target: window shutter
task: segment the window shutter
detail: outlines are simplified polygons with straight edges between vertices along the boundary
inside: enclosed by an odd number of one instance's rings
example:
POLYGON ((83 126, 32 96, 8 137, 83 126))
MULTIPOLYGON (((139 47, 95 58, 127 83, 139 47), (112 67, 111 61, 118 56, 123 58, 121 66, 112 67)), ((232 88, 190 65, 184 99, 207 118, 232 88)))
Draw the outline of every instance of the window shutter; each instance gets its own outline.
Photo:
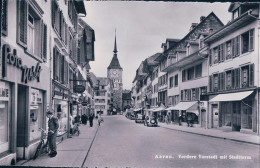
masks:
POLYGON ((212 92, 213 90, 213 76, 211 74, 209 77, 209 91, 212 92))
POLYGON ((41 22, 41 56, 44 61, 48 60, 47 59, 47 25, 43 22, 41 22))
POLYGON ((53 78, 55 81, 56 77, 56 73, 57 69, 55 68, 57 68, 56 65, 56 60, 57 62, 56 55, 56 51, 54 47, 53 49, 53 78))
POLYGON ((238 84, 237 82, 237 88, 240 88, 240 68, 238 68, 237 71, 237 80, 238 84))
POLYGON ((64 63, 64 84, 67 85, 68 83, 68 63, 66 60, 64 63))
POLYGON ((234 44, 234 53, 233 57, 236 57, 237 55, 237 38, 235 37, 233 42, 234 44))
POLYGON ((251 29, 249 32, 249 49, 250 51, 254 50, 254 29, 251 29))
POLYGON ((252 86, 250 87, 254 86, 254 64, 250 64, 252 65, 249 65, 249 86, 252 86))
POLYGON ((2 2, 1 0, 2 6, 1 5, 2 9, 2 34, 6 35, 7 37, 8 23, 8 2, 7 0, 3 0, 2 2))
POLYGON ((26 48, 27 46, 27 22, 28 8, 28 4, 26 0, 22 1, 17 1, 17 5, 18 9, 17 8, 18 13, 18 17, 17 22, 18 20, 17 27, 18 34, 17 39, 17 43, 21 45, 26 48))
POLYGON ((225 86, 225 82, 226 84, 225 79, 226 79, 225 76, 226 73, 224 71, 222 74, 223 80, 222 78, 223 82, 222 80, 223 84, 223 89, 224 91, 226 87, 225 86))
POLYGON ((52 16, 52 23, 53 29, 55 26, 55 21, 56 23, 55 16, 56 10, 55 9, 55 5, 56 5, 54 0, 52 0, 51 9, 52 14, 51 12, 52 16))
POLYGON ((234 57, 235 57, 235 45, 234 42, 235 44, 234 39, 235 39, 234 37, 231 41, 231 56, 234 57))
POLYGON ((240 54, 240 36, 237 36, 237 56, 241 55, 240 54))
POLYGON ((60 74, 59 72, 60 78, 60 80, 58 80, 62 83, 64 83, 64 63, 65 59, 64 61, 64 56, 60 54, 60 63, 59 61, 60 65, 60 69, 59 70, 60 74))
POLYGON ((223 56, 223 60, 221 61, 225 61, 226 57, 226 43, 223 43, 222 46, 223 52, 222 50, 223 56))
POLYGON ((232 88, 235 88, 235 70, 233 70, 235 69, 231 70, 231 84, 232 88))

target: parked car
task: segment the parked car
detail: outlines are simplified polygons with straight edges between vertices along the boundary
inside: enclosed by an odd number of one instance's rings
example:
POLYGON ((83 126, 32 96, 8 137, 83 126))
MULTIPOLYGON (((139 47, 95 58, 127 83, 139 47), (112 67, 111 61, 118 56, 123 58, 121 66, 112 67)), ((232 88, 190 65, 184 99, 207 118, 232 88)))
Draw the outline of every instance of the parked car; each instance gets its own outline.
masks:
POLYGON ((158 123, 156 117, 152 114, 150 115, 146 114, 145 117, 144 121, 144 125, 147 126, 157 127, 158 125, 158 123))
POLYGON ((144 121, 144 116, 141 114, 137 114, 136 116, 135 123, 143 123, 144 121))
POLYGON ((135 120, 136 118, 136 116, 134 112, 131 112, 130 116, 130 120, 135 120))

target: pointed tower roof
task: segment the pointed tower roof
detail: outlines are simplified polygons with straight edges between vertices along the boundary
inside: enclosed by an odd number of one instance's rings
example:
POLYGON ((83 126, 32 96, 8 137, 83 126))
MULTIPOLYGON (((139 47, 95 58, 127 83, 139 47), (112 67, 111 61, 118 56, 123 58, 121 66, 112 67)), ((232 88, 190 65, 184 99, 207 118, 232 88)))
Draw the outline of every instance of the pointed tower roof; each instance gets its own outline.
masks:
POLYGON ((113 57, 110 63, 110 64, 107 69, 122 69, 122 67, 120 65, 117 55, 117 47, 116 38, 116 34, 115 36, 114 51, 113 50, 114 54, 113 57))

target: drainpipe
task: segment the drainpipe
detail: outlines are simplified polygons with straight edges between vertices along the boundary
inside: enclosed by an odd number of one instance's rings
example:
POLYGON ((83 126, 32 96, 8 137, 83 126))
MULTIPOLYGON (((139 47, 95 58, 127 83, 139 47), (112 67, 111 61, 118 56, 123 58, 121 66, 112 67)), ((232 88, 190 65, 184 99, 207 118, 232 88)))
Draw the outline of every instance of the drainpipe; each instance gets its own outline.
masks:
MULTIPOLYGON (((208 98, 207 104, 206 119, 206 129, 209 129, 209 112, 210 106, 209 108, 210 102, 209 104, 209 100, 208 98)), ((207 71, 208 75, 207 73, 208 82, 208 86, 207 90, 210 88, 209 83, 210 85, 209 80, 209 65, 210 61, 209 63, 209 57, 210 53, 208 53, 207 65, 208 73, 207 71)), ((208 52, 210 52, 210 48, 208 45, 208 52)))
MULTIPOLYGON (((257 59, 258 57, 258 61, 257 76, 257 87, 259 87, 259 67, 260 69, 259 56, 260 52, 259 51, 259 44, 260 46, 259 41, 260 37, 259 39, 260 33, 259 35, 260 24, 259 17, 258 19, 258 30, 257 28, 258 36, 257 40, 258 42, 258 47, 257 45, 258 49, 258 55, 257 59)), ((257 117, 256 125, 257 127, 257 132, 258 136, 260 134, 259 132, 260 128, 259 119, 260 118, 259 113, 259 92, 257 88, 257 111, 256 109, 257 117)), ((260 3, 259 5, 259 10, 260 8, 260 3)))

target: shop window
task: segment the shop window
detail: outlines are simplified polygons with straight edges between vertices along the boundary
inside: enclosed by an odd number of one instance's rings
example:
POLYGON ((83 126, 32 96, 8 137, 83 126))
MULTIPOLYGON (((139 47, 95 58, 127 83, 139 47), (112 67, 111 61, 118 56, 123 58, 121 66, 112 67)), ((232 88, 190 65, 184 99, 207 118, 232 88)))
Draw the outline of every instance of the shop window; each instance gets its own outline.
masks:
POLYGON ((243 128, 248 129, 252 129, 252 115, 253 105, 253 101, 249 98, 243 101, 242 102, 242 123, 243 128))
POLYGON ((9 118, 8 115, 8 108, 9 102, 7 101, 0 100, 0 153, 8 150, 9 145, 8 144, 9 139, 8 137, 9 135, 8 130, 9 132, 8 125, 9 118))
POLYGON ((55 114, 58 119, 59 123, 59 126, 57 135, 62 135, 67 132, 68 128, 67 122, 68 118, 67 113, 68 115, 68 105, 66 101, 59 100, 55 100, 55 105, 54 103, 55 110, 55 114))
POLYGON ((40 91, 35 89, 31 89, 31 95, 30 112, 30 139, 28 140, 32 141, 40 138, 41 136, 41 131, 39 131, 39 128, 43 128, 43 108, 42 101, 43 103, 42 97, 43 99, 42 92, 40 91))
POLYGON ((232 103, 230 102, 221 102, 221 106, 220 104, 221 109, 220 113, 221 113, 223 118, 222 121, 222 125, 225 126, 231 126, 231 119, 232 113, 231 115, 232 109, 231 111, 232 107, 232 103))

